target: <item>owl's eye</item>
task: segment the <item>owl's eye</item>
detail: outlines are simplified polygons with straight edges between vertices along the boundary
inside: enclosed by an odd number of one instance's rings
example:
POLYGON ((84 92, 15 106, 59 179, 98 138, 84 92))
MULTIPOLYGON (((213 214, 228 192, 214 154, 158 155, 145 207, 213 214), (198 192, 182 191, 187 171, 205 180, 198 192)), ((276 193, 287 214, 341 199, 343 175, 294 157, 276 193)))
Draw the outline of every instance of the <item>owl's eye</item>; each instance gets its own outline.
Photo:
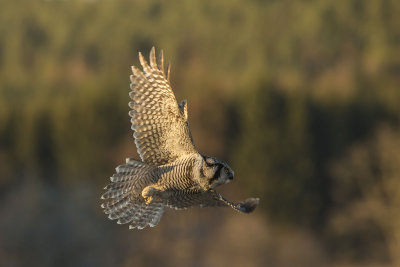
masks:
POLYGON ((224 173, 227 174, 229 173, 228 169, 224 168, 224 173))

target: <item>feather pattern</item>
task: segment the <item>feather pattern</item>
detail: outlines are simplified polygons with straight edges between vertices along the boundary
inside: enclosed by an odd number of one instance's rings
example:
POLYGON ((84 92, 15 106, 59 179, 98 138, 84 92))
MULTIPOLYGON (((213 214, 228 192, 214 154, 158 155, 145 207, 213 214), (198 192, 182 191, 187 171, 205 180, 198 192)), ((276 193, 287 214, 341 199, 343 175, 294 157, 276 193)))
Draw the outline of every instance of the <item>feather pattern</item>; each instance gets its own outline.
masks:
POLYGON ((164 203, 153 203, 149 205, 145 204, 141 193, 144 187, 151 183, 155 183, 160 178, 157 176, 158 172, 156 167, 137 161, 128 159, 126 164, 118 166, 116 169, 116 173, 110 178, 111 182, 105 188, 107 191, 103 194, 102 199, 109 200, 101 205, 105 212, 111 220, 118 219, 117 223, 122 224, 131 223, 130 228, 137 228, 142 229, 148 225, 152 227, 155 226, 160 219, 164 211, 164 203))
POLYGON ((169 74, 164 74, 163 63, 163 57, 161 53, 160 58, 160 68, 157 64, 154 47, 153 47, 150 53, 150 65, 139 52, 139 59, 143 69, 143 72, 132 66, 131 89, 130 96, 132 100, 129 104, 131 111, 129 112, 136 145, 141 159, 146 163, 157 165, 162 165, 173 162, 178 158, 185 154, 190 154, 197 153, 194 147, 186 117, 180 110, 177 102, 170 86, 168 78, 169 74))
POLYGON ((167 203, 168 207, 176 209, 185 209, 194 206, 199 206, 203 207, 210 206, 226 206, 226 204, 220 201, 212 191, 192 190, 183 190, 185 191, 178 192, 174 194, 169 198, 167 203))

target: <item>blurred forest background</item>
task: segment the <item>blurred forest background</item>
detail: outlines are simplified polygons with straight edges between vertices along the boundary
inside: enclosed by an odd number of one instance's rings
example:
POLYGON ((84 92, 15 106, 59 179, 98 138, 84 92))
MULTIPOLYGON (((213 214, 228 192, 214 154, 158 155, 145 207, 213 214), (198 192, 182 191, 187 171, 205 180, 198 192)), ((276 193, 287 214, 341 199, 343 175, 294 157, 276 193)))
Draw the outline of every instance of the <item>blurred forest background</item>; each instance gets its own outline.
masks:
POLYGON ((0 2, 0 266, 329 266, 400 266, 400 0, 295 1, 271 1, 208 0, 182 1, 21 0, 0 2), (128 115, 130 65, 139 65, 137 52, 142 51, 147 58, 153 44, 157 51, 164 50, 165 59, 172 64, 171 82, 178 101, 187 98, 192 132, 198 148, 203 154, 217 156, 227 161, 235 171, 235 181, 220 189, 228 198, 237 200, 252 196, 261 197, 260 206, 252 215, 240 215, 229 209, 193 209, 182 211, 168 210, 157 227, 137 232, 108 220, 100 208, 100 196, 116 166, 124 162, 125 157, 137 157, 128 115))

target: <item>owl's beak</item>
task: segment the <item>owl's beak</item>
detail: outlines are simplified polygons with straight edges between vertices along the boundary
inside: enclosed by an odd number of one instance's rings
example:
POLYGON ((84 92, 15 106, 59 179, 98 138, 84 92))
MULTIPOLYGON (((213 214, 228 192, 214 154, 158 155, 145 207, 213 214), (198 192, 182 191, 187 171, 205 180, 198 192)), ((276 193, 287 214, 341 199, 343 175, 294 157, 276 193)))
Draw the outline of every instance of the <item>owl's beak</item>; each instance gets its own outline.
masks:
POLYGON ((234 174, 234 173, 232 170, 229 176, 228 175, 229 180, 233 180, 234 174))

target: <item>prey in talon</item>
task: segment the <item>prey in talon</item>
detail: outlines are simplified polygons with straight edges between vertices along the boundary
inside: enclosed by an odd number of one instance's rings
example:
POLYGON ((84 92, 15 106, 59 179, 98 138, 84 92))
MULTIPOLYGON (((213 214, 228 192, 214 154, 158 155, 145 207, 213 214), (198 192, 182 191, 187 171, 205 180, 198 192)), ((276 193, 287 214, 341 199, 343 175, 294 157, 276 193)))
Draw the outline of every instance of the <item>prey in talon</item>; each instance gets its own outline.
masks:
POLYGON ((220 195, 214 188, 233 180, 234 172, 226 163, 216 158, 200 154, 195 147, 189 126, 188 117, 188 105, 186 99, 178 103, 172 90, 169 79, 170 65, 165 70, 162 50, 157 61, 153 46, 148 63, 139 52, 139 59, 143 70, 132 66, 131 87, 129 107, 134 140, 141 160, 126 158, 126 163, 117 167, 116 172, 110 179, 111 183, 105 187, 106 192, 101 196, 105 201, 101 206, 110 219, 116 220, 120 224, 129 224, 129 228, 143 229, 148 226, 153 227, 158 224, 166 208, 185 209, 193 206, 208 207, 230 207, 239 212, 248 213, 253 211, 259 203, 259 198, 250 198, 242 202, 231 202, 220 195))

